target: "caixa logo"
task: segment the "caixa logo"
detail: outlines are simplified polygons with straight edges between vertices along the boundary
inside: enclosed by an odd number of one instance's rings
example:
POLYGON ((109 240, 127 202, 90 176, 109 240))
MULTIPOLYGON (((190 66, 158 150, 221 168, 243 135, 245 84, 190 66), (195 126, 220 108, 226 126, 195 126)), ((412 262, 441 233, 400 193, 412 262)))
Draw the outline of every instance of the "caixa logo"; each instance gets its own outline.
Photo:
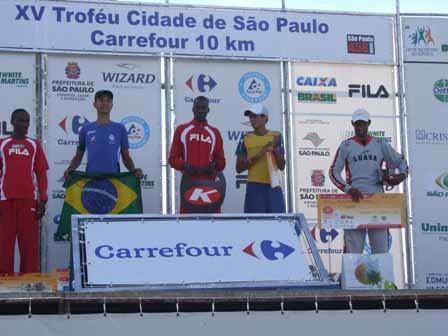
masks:
POLYGON ((296 250, 292 247, 279 241, 274 242, 271 240, 264 240, 260 242, 253 242, 246 246, 243 250, 243 252, 251 256, 260 260, 265 259, 272 261, 285 259, 296 250))
POLYGON ((191 204, 196 205, 208 205, 213 204, 219 201, 221 197, 221 195, 219 191, 213 188, 205 186, 199 187, 193 187, 189 189, 185 192, 185 197, 191 204))
POLYGON ((70 130, 73 134, 78 135, 81 129, 85 124, 89 123, 89 121, 86 117, 77 115, 76 115, 71 118, 67 117, 66 117, 59 122, 58 124, 61 129, 67 134, 68 134, 70 130))

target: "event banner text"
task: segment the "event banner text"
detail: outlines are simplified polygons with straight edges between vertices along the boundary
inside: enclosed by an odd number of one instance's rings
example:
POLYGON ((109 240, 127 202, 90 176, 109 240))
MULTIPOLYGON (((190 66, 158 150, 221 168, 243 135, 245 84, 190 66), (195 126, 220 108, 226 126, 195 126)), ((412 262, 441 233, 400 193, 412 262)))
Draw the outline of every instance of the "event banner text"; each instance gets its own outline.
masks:
POLYGON ((222 55, 264 57, 284 57, 291 58, 304 57, 316 58, 322 57, 351 58, 362 57, 369 62, 379 57, 384 61, 391 58, 392 52, 383 54, 382 47, 375 46, 375 38, 388 49, 388 41, 392 37, 378 38, 374 35, 389 35, 391 25, 380 24, 391 18, 370 16, 360 17, 331 14, 320 14, 278 11, 242 10, 159 6, 120 4, 111 4, 47 1, 14 1, 0 4, 0 24, 13 33, 0 38, 0 47, 15 47, 40 49, 91 50, 150 53, 169 53, 203 55, 222 55), (308 51, 304 51, 303 45, 307 45, 308 51), (337 49, 336 53, 331 49, 331 45, 337 49))

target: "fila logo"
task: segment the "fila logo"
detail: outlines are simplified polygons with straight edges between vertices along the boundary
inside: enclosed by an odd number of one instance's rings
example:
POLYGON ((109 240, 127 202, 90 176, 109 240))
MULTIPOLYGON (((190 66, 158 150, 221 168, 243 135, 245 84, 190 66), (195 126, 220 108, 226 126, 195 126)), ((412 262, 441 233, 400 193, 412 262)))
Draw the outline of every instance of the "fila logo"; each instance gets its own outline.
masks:
POLYGON ((198 205, 209 205, 216 202, 220 199, 220 194, 218 190, 204 186, 202 187, 194 187, 186 191, 185 197, 191 204, 198 205))
POLYGON ((349 97, 358 96, 360 96, 364 98, 389 98, 389 94, 385 87, 381 84, 377 90, 373 89, 372 89, 371 85, 349 84, 349 97))
POLYGON ((13 147, 8 149, 8 153, 9 155, 13 154, 17 155, 28 156, 30 155, 29 151, 25 148, 15 148, 13 147))
POLYGON ((189 140, 191 141, 195 141, 209 143, 210 143, 211 145, 212 141, 210 136, 206 136, 202 134, 190 134, 189 140))

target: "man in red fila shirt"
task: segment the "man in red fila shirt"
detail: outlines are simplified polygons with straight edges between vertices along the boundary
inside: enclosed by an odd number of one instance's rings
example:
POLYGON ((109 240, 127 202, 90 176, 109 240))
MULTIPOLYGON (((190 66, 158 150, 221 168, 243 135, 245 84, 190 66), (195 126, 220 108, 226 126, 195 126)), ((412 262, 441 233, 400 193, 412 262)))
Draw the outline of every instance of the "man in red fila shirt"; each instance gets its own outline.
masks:
MULTIPOLYGON (((179 125, 175 130, 168 160, 171 167, 183 173, 183 181, 188 180, 187 183, 192 185, 193 194, 188 197, 195 198, 197 204, 200 200, 205 205, 214 201, 214 195, 220 193, 214 189, 219 183, 213 186, 214 182, 211 182, 211 188, 201 186, 201 181, 214 181, 218 175, 225 167, 225 160, 223 148, 223 141, 220 133, 218 129, 209 125, 206 118, 210 110, 208 97, 199 96, 194 99, 192 110, 194 117, 190 122, 179 125)), ((198 209, 194 210, 182 205, 182 199, 181 204, 180 213, 194 213, 203 211, 198 209)), ((212 212, 219 213, 221 209, 210 204, 212 212)), ((182 183, 181 181, 181 193, 182 195, 182 183)), ((203 212, 210 212, 206 210, 203 212)))
POLYGON ((30 120, 30 114, 23 109, 17 109, 12 113, 11 122, 13 129, 12 135, 0 140, 0 273, 12 273, 14 269, 14 252, 16 237, 17 235, 20 253, 20 272, 26 273, 39 272, 39 221, 45 213, 47 198, 47 176, 48 164, 40 143, 36 140, 27 137, 30 120))

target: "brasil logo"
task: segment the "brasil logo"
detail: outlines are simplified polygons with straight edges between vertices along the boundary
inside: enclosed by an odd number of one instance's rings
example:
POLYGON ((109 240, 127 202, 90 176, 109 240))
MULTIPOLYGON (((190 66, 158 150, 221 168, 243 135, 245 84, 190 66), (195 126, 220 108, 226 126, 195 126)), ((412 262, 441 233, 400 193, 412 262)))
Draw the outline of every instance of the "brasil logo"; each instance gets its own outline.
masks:
POLYGON ((435 98, 441 102, 446 103, 448 103, 448 80, 446 79, 441 79, 437 81, 436 81, 433 86, 433 93, 435 98))

